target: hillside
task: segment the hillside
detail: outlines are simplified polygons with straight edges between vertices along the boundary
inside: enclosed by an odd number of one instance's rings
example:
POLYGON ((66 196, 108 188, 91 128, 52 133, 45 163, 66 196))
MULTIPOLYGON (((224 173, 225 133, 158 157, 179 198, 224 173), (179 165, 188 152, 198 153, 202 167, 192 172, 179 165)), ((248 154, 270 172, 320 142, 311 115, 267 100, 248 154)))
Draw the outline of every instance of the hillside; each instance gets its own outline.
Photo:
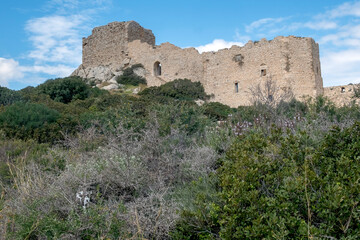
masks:
POLYGON ((212 102, 212 96, 207 95, 201 83, 179 78, 160 86, 146 87, 146 80, 133 73, 131 69, 116 80, 122 88, 111 92, 88 85, 90 80, 72 77, 49 80, 35 88, 31 87, 16 91, 0 87, 0 239, 327 239, 360 239, 359 199, 360 195, 360 106, 355 103, 359 89, 354 85, 353 101, 340 107, 324 97, 310 98, 302 102, 274 91, 270 100, 260 86, 252 90, 252 105, 233 108, 218 102, 212 102))

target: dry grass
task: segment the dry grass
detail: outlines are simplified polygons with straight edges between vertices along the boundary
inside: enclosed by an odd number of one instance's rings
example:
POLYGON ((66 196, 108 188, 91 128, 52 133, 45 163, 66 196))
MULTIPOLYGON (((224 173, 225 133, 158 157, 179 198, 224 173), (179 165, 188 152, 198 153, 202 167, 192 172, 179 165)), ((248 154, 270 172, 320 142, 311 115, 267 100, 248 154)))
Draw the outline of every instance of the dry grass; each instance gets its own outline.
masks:
MULTIPOLYGON (((167 239, 170 231, 179 217, 176 201, 171 198, 171 194, 177 186, 187 183, 207 174, 212 171, 216 158, 216 153, 210 148, 197 145, 184 134, 176 131, 167 136, 160 136, 156 124, 146 128, 142 133, 136 133, 119 126, 115 132, 107 132, 103 129, 94 127, 85 130, 75 138, 67 137, 63 144, 66 148, 52 148, 52 157, 66 159, 66 170, 56 172, 44 171, 37 163, 25 163, 26 155, 22 163, 10 166, 14 181, 14 188, 10 190, 8 200, 5 204, 7 211, 0 216, 8 216, 7 221, 11 220, 11 214, 25 215, 29 214, 27 204, 41 200, 41 204, 36 206, 36 210, 42 216, 54 211, 59 215, 66 218, 72 211, 78 212, 84 205, 77 197, 77 193, 81 192, 90 198, 90 203, 84 207, 96 206, 100 201, 103 208, 113 212, 121 205, 125 206, 126 211, 117 214, 117 218, 122 219, 126 224, 126 231, 135 239, 167 239)), ((17 231, 19 227, 13 223, 11 229, 4 227, 3 231, 17 231)), ((84 224, 83 228, 92 228, 91 224, 84 224)), ((103 235, 107 235, 106 228, 103 235)))

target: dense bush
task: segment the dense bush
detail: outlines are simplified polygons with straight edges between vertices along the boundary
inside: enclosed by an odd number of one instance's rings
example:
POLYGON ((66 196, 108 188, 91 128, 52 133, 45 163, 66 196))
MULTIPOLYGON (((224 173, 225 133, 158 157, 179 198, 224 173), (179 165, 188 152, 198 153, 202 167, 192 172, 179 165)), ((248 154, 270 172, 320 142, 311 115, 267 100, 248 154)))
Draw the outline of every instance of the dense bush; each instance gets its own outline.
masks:
POLYGON ((23 99, 20 93, 16 91, 12 90, 9 89, 4 87, 0 87, 0 106, 3 105, 8 105, 12 104, 16 102, 22 101, 23 99))
POLYGON ((42 84, 36 88, 42 93, 49 95, 51 99, 58 102, 67 103, 71 102, 72 100, 83 99, 87 98, 89 96, 90 88, 83 80, 82 78, 78 77, 68 77, 64 78, 60 78, 53 80, 49 80, 42 84))
POLYGON ((193 82, 188 79, 176 79, 175 81, 169 82, 158 87, 151 87, 147 88, 138 94, 149 99, 154 98, 160 97, 167 98, 171 98, 179 100, 186 100, 190 101, 200 99, 204 100, 210 97, 206 94, 202 85, 200 82, 193 82))
POLYGON ((56 110, 50 109, 44 105, 31 103, 16 103, 7 107, 4 112, 0 113, 0 129, 2 129, 8 137, 14 137, 22 139, 28 139, 32 138, 42 142, 47 141, 51 141, 55 136, 59 135, 59 127, 56 121, 60 118, 60 114, 56 110))
POLYGON ((218 172, 219 181, 213 188, 219 185, 218 200, 210 190, 199 191, 193 200, 195 207, 186 208, 174 234, 179 239, 244 239, 321 239, 325 238, 344 239, 356 239, 360 237, 359 225, 360 219, 357 213, 360 209, 357 199, 360 195, 358 180, 360 176, 360 123, 356 122, 352 127, 345 129, 334 128, 318 143, 311 140, 311 136, 304 132, 293 134, 289 132, 285 133, 280 128, 273 128, 270 134, 257 130, 251 131, 237 139, 228 150, 220 168, 218 172))
POLYGON ((171 133, 171 131, 175 129, 183 131, 190 135, 200 135, 204 134, 206 126, 212 125, 210 119, 206 118, 203 114, 202 110, 194 104, 180 103, 174 103, 174 105, 160 104, 155 104, 149 108, 149 122, 156 120, 159 125, 160 134, 165 135, 171 133))
POLYGON ((229 116, 233 111, 230 107, 221 103, 217 102, 212 102, 208 103, 205 103, 202 107, 204 110, 204 114, 208 116, 217 120, 224 120, 228 118, 229 116))
POLYGON ((142 68, 144 67, 140 64, 136 64, 124 70, 122 75, 117 77, 116 81, 120 84, 126 85, 130 85, 137 86, 140 84, 147 84, 146 79, 134 73, 134 70, 137 68, 142 68))

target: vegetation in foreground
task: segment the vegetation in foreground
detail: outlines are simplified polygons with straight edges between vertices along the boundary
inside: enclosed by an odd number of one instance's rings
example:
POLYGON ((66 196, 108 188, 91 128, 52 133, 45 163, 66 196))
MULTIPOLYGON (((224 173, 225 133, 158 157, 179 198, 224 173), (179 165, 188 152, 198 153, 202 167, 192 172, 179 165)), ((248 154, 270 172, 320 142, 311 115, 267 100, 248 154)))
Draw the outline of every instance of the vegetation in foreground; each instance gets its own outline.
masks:
POLYGON ((219 103, 206 103, 200 107, 193 101, 208 98, 200 84, 186 80, 177 80, 159 87, 148 88, 137 95, 111 93, 84 85, 82 80, 70 77, 48 81, 37 87, 14 91, 0 87, 0 238, 11 239, 356 239, 360 238, 359 198, 360 194, 360 110, 358 105, 338 107, 322 97, 304 102, 293 100, 270 103, 257 101, 251 106, 234 109, 219 103))

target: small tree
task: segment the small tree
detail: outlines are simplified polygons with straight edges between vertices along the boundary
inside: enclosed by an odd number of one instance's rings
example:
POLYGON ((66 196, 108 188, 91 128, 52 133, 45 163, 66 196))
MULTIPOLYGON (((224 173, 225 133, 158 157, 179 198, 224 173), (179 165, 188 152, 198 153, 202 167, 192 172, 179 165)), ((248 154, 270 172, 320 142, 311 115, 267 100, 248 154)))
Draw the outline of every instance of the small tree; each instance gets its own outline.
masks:
POLYGON ((277 85, 275 81, 274 82, 270 76, 263 84, 260 83, 254 86, 249 88, 249 90, 252 96, 252 101, 254 105, 260 104, 264 104, 269 106, 274 107, 279 103, 282 101, 289 101, 294 98, 293 92, 292 91, 290 87, 280 89, 277 85))

